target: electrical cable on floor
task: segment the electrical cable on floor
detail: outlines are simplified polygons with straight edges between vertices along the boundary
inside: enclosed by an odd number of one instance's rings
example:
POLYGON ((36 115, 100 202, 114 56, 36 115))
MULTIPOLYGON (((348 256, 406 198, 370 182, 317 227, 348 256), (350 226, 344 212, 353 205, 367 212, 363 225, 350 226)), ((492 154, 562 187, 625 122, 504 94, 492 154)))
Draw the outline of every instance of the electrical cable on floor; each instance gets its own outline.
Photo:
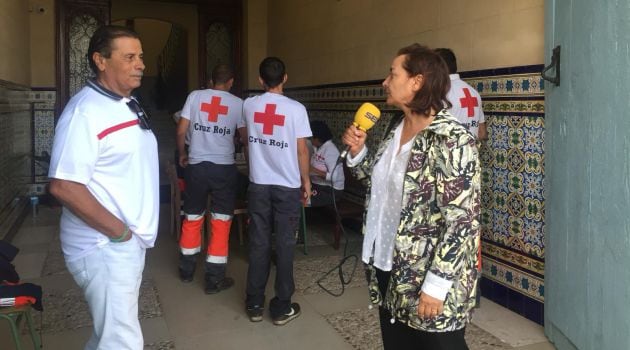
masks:
POLYGON ((355 254, 348 255, 348 249, 349 241, 344 228, 341 217, 338 210, 335 195, 335 190, 333 186, 333 176, 335 171, 342 162, 340 162, 340 156, 336 159, 336 164, 331 173, 330 181, 332 191, 333 205, 336 217, 336 221, 339 225, 341 233, 345 240, 343 253, 343 257, 338 264, 327 272, 317 280, 317 285, 324 291, 333 296, 338 297, 344 294, 345 290, 345 285, 351 283, 358 261, 358 256, 355 254), (337 293, 324 287, 321 282, 329 276, 333 271, 338 271, 339 278, 341 283, 341 291, 337 293), (348 279, 346 280, 344 276, 343 269, 344 264, 351 258, 355 259, 348 279))

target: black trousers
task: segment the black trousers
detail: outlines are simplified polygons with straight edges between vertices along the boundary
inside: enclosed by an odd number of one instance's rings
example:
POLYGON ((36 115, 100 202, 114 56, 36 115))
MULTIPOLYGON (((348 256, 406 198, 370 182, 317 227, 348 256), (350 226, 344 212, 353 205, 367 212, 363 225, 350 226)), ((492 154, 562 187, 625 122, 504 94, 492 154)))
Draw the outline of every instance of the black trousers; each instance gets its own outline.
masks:
POLYGON ((207 207, 208 193, 210 191, 212 198, 210 212, 233 216, 236 198, 238 174, 238 170, 234 164, 217 164, 205 161, 197 164, 190 164, 185 168, 186 182, 184 209, 184 213, 198 215, 204 213, 207 207))
MULTIPOLYGON (((469 350, 464 338, 465 328, 456 331, 444 332, 427 332, 414 329, 400 322, 391 323, 392 316, 390 312, 382 307, 379 307, 379 319, 381 328, 384 350, 469 350)), ((390 277, 390 272, 382 271, 376 268, 376 274, 381 294, 384 295, 387 289, 390 277)))
POLYGON ((276 295, 270 302, 269 309, 272 317, 276 317, 290 310, 291 298, 294 292, 293 264, 294 250, 296 242, 294 234, 300 220, 301 194, 301 189, 279 186, 250 183, 248 190, 248 209, 250 220, 248 229, 249 241, 249 261, 246 292, 247 296, 246 303, 247 307, 263 306, 265 299, 265 289, 269 275, 271 259, 271 242, 272 232, 275 233, 275 248, 277 256, 276 265, 275 291, 276 295))

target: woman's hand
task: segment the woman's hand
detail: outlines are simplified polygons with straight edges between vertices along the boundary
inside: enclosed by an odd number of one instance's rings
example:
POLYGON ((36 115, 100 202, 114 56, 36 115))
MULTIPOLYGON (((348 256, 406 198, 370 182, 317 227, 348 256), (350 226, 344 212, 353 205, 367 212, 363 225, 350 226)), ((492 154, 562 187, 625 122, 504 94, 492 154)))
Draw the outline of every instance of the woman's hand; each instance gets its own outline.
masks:
POLYGON ((355 157, 363 148, 365 144, 367 134, 363 131, 359 129, 354 125, 351 125, 345 132, 342 137, 342 140, 345 145, 349 146, 349 152, 352 157, 355 157))
POLYGON ((418 316, 422 319, 430 319, 435 317, 442 313, 443 309, 443 301, 436 298, 432 297, 422 292, 419 297, 418 310, 418 316))

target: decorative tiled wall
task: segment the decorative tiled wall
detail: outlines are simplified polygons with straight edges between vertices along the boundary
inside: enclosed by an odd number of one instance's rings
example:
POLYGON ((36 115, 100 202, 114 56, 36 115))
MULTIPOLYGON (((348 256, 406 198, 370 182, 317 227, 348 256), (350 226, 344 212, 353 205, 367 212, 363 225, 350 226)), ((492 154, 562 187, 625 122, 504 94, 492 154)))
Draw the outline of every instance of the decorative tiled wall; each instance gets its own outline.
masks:
MULTIPOLYGON (((462 78, 478 90, 482 97, 489 137, 480 150, 482 161, 482 236, 483 268, 482 295, 519 313, 539 323, 543 323, 544 281, 544 194, 543 189, 544 167, 544 84, 540 76, 541 66, 537 65, 460 73, 462 78)), ((339 147, 341 134, 352 121, 356 110, 363 102, 374 102, 382 111, 381 121, 369 132, 368 147, 375 148, 382 138, 391 119, 400 112, 384 104, 385 98, 380 81, 361 82, 289 89, 285 90, 287 95, 305 104, 311 120, 325 120, 333 132, 333 140, 339 147)))
MULTIPOLYGON (((48 170, 54 132, 55 123, 54 116, 54 111, 56 99, 56 91, 45 89, 40 89, 30 92, 30 99, 33 104, 34 142, 33 152, 34 156, 34 183, 43 183, 48 182, 48 170)), ((35 192, 41 192, 41 186, 37 186, 35 192)))
POLYGON ((487 123, 489 139, 481 148, 482 166, 482 241, 483 271, 482 292, 484 296, 519 313, 536 322, 543 324, 544 296, 544 230, 545 226, 544 167, 544 84, 540 74, 543 66, 532 66, 462 73, 462 77, 480 92, 487 123))
POLYGON ((54 115, 55 91, 48 90, 32 91, 27 87, 0 80, 0 239, 8 235, 20 220, 24 207, 28 204, 27 196, 35 194, 39 195, 45 193, 45 185, 54 128, 54 115))
POLYGON ((20 201, 20 197, 26 190, 26 185, 30 179, 30 165, 29 156, 31 148, 31 106, 28 100, 28 91, 26 87, 0 80, 0 239, 4 238, 12 228, 19 217, 25 201, 20 201))

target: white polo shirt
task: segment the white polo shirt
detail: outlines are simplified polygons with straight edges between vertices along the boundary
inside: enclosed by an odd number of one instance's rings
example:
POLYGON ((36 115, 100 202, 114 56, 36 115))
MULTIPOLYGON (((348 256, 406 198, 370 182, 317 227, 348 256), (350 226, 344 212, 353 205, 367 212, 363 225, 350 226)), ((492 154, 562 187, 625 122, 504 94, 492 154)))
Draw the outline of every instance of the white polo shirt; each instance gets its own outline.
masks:
POLYGON ((297 139, 311 137, 312 135, 306 109, 302 104, 283 95, 268 92, 261 95, 248 98, 244 103, 244 112, 248 133, 250 176, 250 181, 257 184, 270 185, 278 185, 293 188, 301 187, 297 150, 297 139))
MULTIPOLYGON (((52 151, 49 177, 84 184, 97 201, 115 216, 128 225, 142 247, 153 247, 157 235, 159 208, 159 174, 157 144, 154 134, 150 131, 141 129, 138 124, 138 117, 127 107, 128 98, 115 99, 89 87, 94 82, 90 82, 69 101, 57 123, 52 151)), ((64 206, 60 223, 62 249, 67 260, 71 261, 85 256, 100 245, 111 244, 109 238, 88 225, 64 206)))
POLYGON ((332 187, 337 190, 343 190, 345 179, 344 172, 342 164, 336 165, 340 153, 334 143, 330 139, 319 147, 314 147, 314 152, 311 158, 310 165, 319 170, 326 172, 325 179, 319 176, 311 176, 312 182, 319 185, 330 186, 332 181, 332 187))
POLYGON ((451 87, 447 95, 447 99, 451 102, 452 106, 448 111, 477 138, 478 136, 478 132, 479 124, 485 122, 482 106, 482 101, 478 92, 467 83, 462 80, 458 74, 450 74, 451 83, 451 87))
POLYGON ((188 97, 181 113, 181 117, 190 120, 189 133, 189 164, 196 164, 207 160, 216 164, 234 164, 234 137, 237 128, 245 127, 245 122, 242 115, 243 100, 228 92, 210 89, 193 91, 188 97))

